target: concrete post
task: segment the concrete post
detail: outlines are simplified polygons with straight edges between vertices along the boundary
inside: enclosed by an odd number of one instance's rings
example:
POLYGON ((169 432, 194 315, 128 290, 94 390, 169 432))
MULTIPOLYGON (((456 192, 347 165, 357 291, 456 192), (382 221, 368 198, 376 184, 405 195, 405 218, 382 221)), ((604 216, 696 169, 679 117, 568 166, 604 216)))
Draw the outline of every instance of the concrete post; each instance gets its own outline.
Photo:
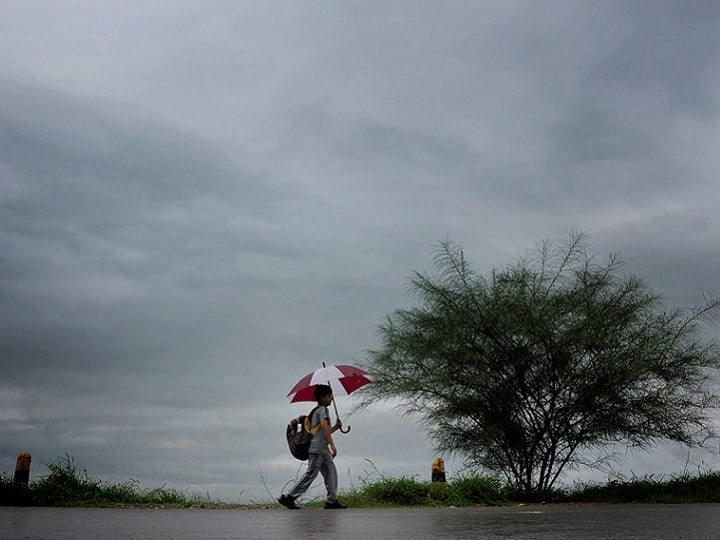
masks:
POLYGON ((31 459, 31 454, 24 452, 19 454, 17 458, 15 471, 14 476, 14 481, 21 484, 27 485, 29 481, 31 459))
POLYGON ((444 482, 446 481, 444 460, 441 458, 435 458, 432 463, 432 469, 431 476, 432 482, 444 482))

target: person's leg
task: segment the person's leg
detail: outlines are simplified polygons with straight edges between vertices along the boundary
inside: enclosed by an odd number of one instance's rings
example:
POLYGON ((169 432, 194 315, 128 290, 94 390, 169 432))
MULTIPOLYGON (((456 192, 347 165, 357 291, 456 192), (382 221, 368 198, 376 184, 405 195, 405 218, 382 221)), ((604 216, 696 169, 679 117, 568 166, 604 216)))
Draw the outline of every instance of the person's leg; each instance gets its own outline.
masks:
POLYGON ((324 480, 327 493, 327 503, 337 503, 337 489, 338 483, 337 470, 334 461, 327 455, 323 460, 321 470, 324 480))
POLYGON ((320 454, 309 454, 308 464, 307 469, 304 475, 287 495, 293 499, 295 499, 305 493, 320 472, 321 472, 322 460, 320 454))

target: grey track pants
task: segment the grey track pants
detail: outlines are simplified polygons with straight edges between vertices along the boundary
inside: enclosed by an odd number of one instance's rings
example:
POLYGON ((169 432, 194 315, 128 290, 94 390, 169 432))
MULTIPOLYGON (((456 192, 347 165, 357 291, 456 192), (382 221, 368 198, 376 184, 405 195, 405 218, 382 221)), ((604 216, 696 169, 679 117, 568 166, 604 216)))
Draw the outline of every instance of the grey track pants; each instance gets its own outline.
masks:
POLYGON ((322 474, 327 492, 327 502, 332 503, 336 502, 337 498, 337 486, 338 482, 337 471, 333 459, 327 451, 321 454, 313 453, 309 454, 308 465, 307 469, 304 475, 297 483, 287 495, 295 499, 299 497, 307 491, 318 474, 322 474))

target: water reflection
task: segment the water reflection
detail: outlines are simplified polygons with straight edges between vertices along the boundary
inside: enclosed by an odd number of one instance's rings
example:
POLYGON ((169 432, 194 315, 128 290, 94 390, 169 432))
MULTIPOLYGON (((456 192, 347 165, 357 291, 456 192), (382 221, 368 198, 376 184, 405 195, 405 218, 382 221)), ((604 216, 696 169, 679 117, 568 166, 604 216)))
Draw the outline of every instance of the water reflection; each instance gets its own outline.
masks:
POLYGON ((621 538, 626 539, 673 538, 716 539, 720 528, 720 505, 619 505, 480 508, 394 509, 352 509, 337 511, 318 509, 287 510, 283 509, 259 510, 176 509, 156 510, 22 508, 0 507, 0 540, 75 540, 79 538, 110 539, 185 540, 299 539, 350 540, 385 538, 401 540, 484 539, 547 539, 560 540, 621 538))

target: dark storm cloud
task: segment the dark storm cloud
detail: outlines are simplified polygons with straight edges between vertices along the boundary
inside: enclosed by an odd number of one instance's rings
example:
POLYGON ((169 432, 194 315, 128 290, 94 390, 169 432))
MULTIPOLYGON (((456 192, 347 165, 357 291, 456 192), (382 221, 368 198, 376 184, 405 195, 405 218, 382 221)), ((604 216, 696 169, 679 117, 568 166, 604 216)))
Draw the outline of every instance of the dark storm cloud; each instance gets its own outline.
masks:
MULTIPOLYGON (((599 13, 596 22, 598 28, 607 28, 607 35, 598 35, 597 49, 576 66, 578 83, 575 94, 567 97, 564 114, 554 123, 552 132, 556 147, 550 160, 562 166, 557 173, 576 178, 578 191, 591 193, 598 188, 618 195, 628 189, 640 200, 660 193, 671 195, 702 179, 686 178, 679 184, 676 179, 683 174, 682 165, 673 161, 672 147, 684 143, 678 123, 688 118, 697 121, 718 117, 717 69, 720 40, 714 30, 719 18, 717 7, 706 4, 679 5, 675 3, 636 3, 610 4, 606 13, 599 13), (637 164, 644 166, 638 176, 637 164)), ((684 155, 683 161, 693 156, 684 155)))
MULTIPOLYGON (((3 85, 2 156, 6 189, 2 202, 3 281, 3 296, 13 304, 3 304, 24 322, 57 324, 58 333, 74 324, 95 326, 96 317, 127 317, 125 310, 148 298, 161 302, 176 294, 190 301, 197 280, 210 281, 219 286, 231 277, 224 266, 242 253, 284 257, 298 254, 291 246, 280 246, 274 251, 270 242, 261 241, 261 230, 279 197, 258 177, 229 168, 228 160, 198 140, 141 125, 129 126, 62 98, 49 107, 56 119, 47 122, 42 106, 55 96, 29 92, 3 85), (220 261, 211 259, 218 246, 227 249, 227 259, 220 261)), ((182 316, 171 311, 165 315, 182 323, 182 316)), ((101 325, 100 332, 113 332, 112 326, 101 325)))

